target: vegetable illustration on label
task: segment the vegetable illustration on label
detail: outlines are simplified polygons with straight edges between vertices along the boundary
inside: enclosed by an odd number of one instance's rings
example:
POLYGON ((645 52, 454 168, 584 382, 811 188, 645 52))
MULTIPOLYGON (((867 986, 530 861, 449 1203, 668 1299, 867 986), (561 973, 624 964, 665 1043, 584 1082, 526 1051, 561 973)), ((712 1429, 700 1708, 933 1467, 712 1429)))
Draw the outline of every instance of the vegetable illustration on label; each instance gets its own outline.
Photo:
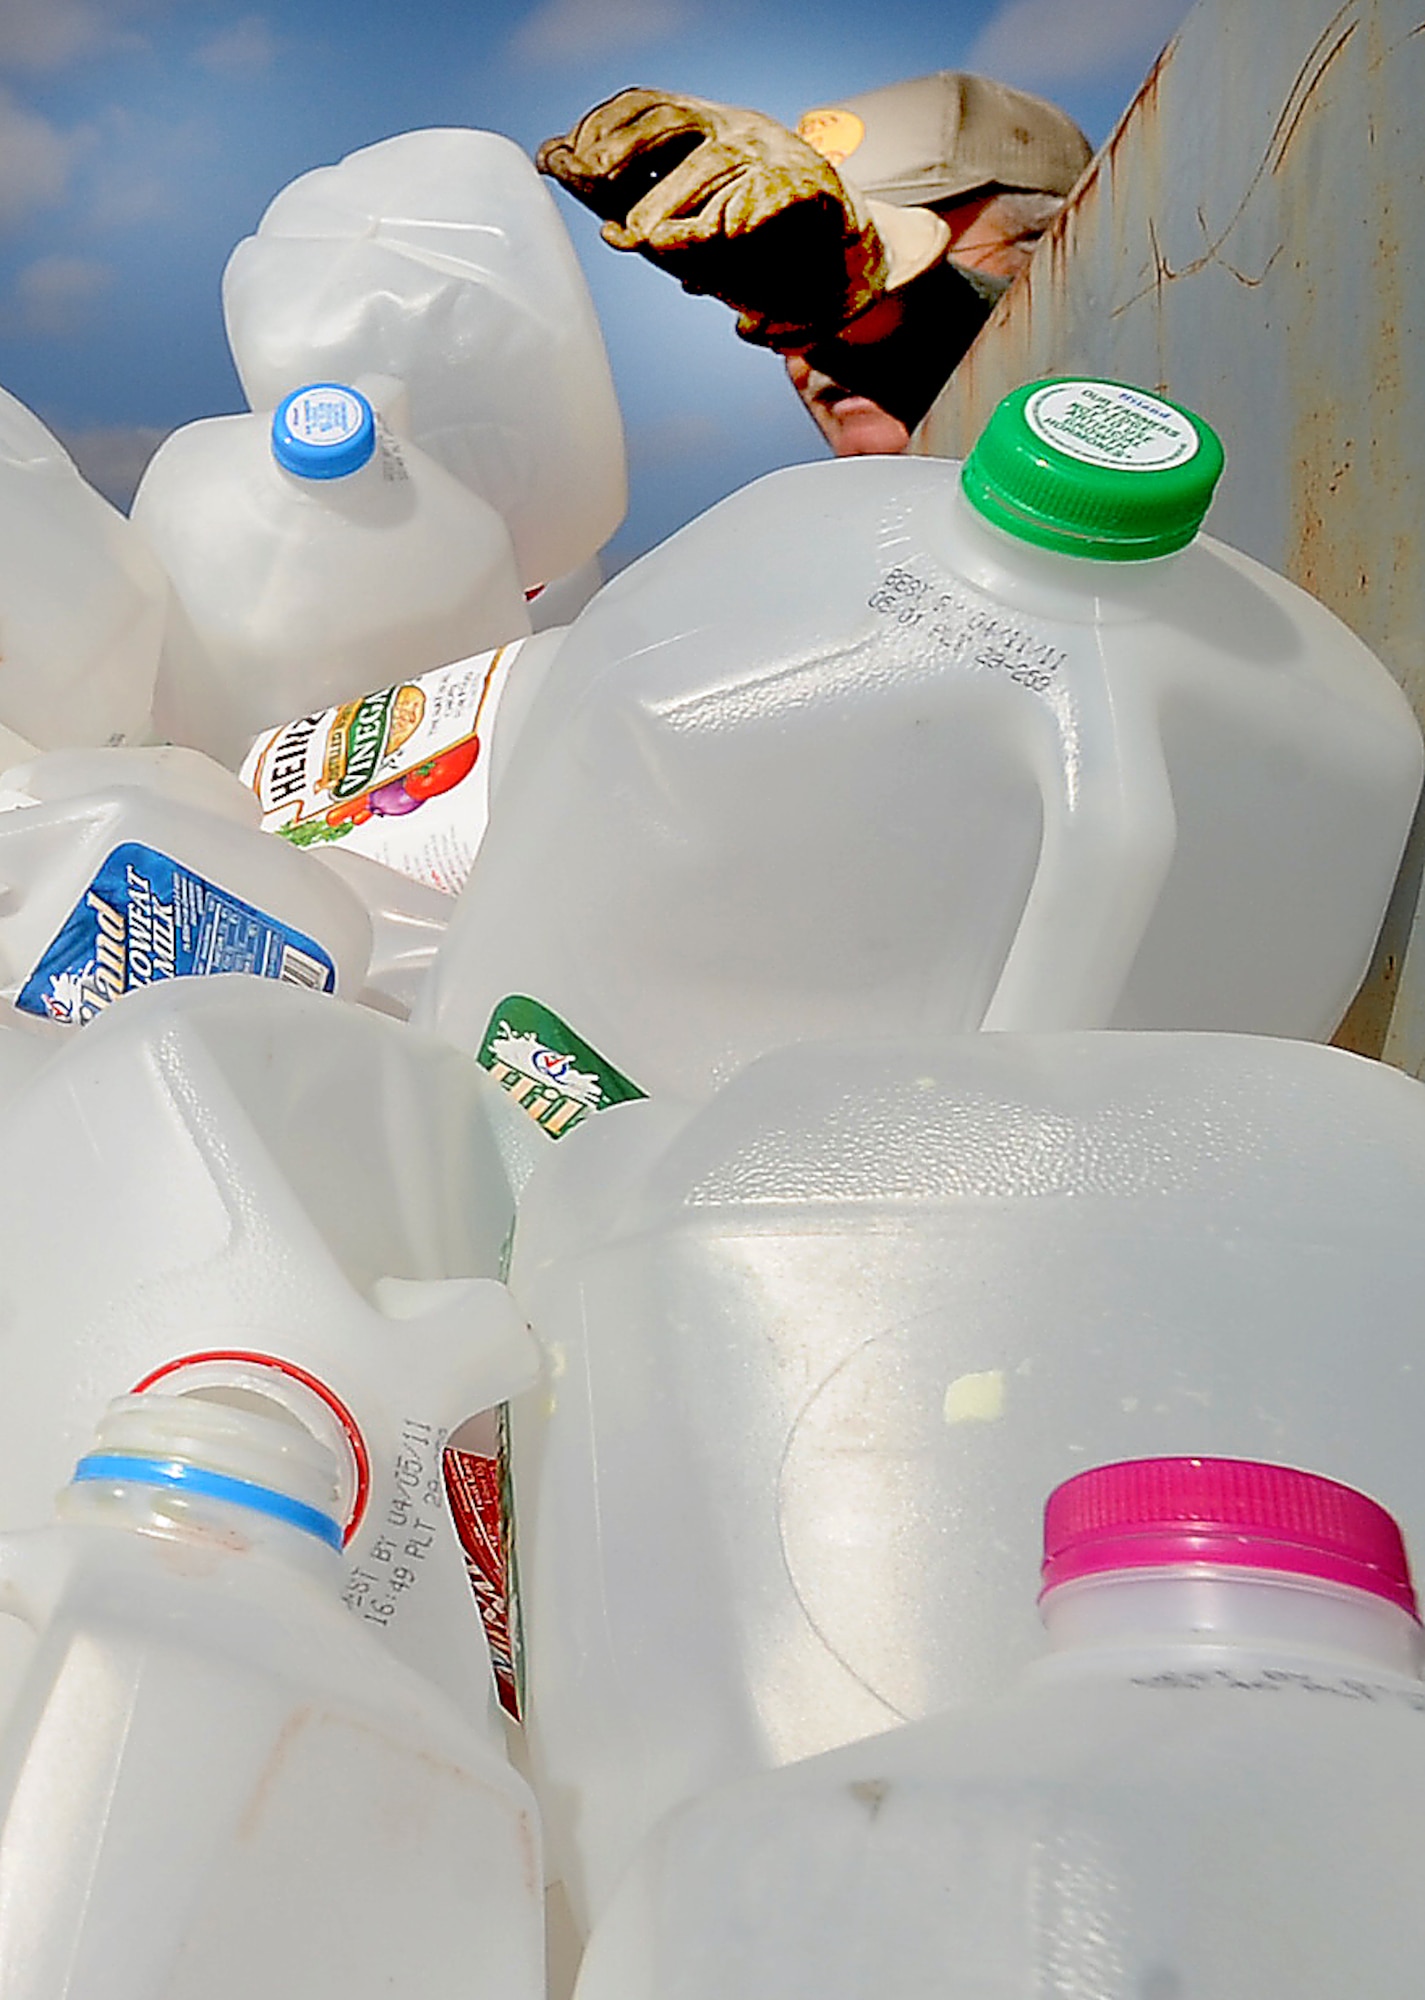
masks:
POLYGON ((264 732, 253 744, 240 772, 260 800, 265 828, 300 846, 340 841, 434 888, 456 894, 469 872, 489 820, 488 745, 499 702, 522 640, 264 732))

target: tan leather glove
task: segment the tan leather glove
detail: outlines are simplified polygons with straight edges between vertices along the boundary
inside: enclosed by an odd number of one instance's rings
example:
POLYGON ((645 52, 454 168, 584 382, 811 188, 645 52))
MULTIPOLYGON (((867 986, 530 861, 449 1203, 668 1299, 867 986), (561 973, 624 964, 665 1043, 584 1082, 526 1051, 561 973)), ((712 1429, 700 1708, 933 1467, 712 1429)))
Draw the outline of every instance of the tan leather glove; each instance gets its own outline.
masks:
POLYGON ((629 89, 587 113, 567 136, 547 140, 538 150, 537 165, 603 218, 602 236, 615 249, 637 251, 673 275, 689 292, 713 294, 735 309, 742 338, 792 349, 834 332, 879 299, 888 276, 888 256, 863 197, 841 179, 830 164, 791 131, 759 113, 652 90, 629 89))

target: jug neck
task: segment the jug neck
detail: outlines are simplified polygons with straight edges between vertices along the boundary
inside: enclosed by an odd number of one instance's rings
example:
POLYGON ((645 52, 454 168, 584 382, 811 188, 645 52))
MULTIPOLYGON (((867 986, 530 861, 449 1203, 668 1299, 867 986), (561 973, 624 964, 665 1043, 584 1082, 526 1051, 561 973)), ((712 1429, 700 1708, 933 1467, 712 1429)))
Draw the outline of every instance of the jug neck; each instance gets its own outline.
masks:
POLYGON ((118 1399, 104 1412, 91 1449, 79 1462, 70 1485, 59 1495, 58 1514, 62 1522, 217 1545, 235 1553, 264 1556, 335 1580, 343 1535, 334 1513, 337 1465, 330 1451, 275 1402, 245 1391, 212 1390, 177 1397, 147 1393, 118 1399))
POLYGON ((1045 1506, 1041 1612, 1056 1656, 1124 1653, 1178 1654, 1212 1648, 1252 1652, 1324 1654, 1405 1674, 1418 1674, 1423 1653, 1418 1605, 1401 1531, 1389 1513, 1369 1496, 1327 1477, 1275 1463, 1193 1456, 1122 1461, 1086 1469, 1054 1489, 1045 1506))
POLYGON ((1208 1565, 1185 1565, 1088 1577, 1047 1591, 1039 1607, 1052 1654, 1111 1664, 1112 1655, 1149 1653, 1167 1662, 1201 1654, 1204 1648, 1228 1649, 1254 1655, 1332 1655, 1349 1662, 1418 1678, 1425 1663, 1425 1633, 1410 1612, 1368 1591, 1299 1576, 1208 1565))
POLYGON ((1102 560, 1041 548, 1020 539, 980 515, 956 482, 947 497, 957 567, 968 583, 1024 612, 1044 617, 1098 623, 1148 617, 1166 576, 1182 560, 1185 550, 1132 562, 1102 560))

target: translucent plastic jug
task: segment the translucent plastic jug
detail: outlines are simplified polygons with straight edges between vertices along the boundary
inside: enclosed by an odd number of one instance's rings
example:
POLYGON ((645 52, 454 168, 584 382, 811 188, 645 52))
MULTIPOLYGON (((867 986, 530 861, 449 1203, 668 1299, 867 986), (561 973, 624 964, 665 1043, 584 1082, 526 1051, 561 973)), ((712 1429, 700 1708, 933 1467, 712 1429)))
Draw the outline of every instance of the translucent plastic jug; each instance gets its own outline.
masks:
POLYGON ((5 773, 0 796, 0 878, 7 892, 0 910, 0 999, 40 1020, 82 1026, 127 992, 177 977, 240 972, 354 998, 365 988, 372 949, 371 923, 357 895, 330 872, 264 838, 254 800, 233 774, 192 750, 131 748, 50 752, 5 773))
POLYGON ((168 438, 148 465, 131 516, 169 572, 174 598, 159 674, 154 720, 164 737, 203 749, 235 770, 257 730, 529 632, 529 623, 505 528, 493 509, 415 446, 397 438, 359 388, 317 383, 284 400, 274 414, 211 418, 184 427, 168 438))
POLYGON ((1425 1275, 1425 1087, 1384 1066, 1316 1045, 1253 1037, 1101 1033, 803 1045, 762 1059, 695 1114, 655 1101, 609 1107, 544 1150, 522 1197, 511 1284, 549 1359, 546 1384, 512 1406, 514 1494, 529 1739, 550 1842, 578 1908, 598 1911, 639 1840, 664 1810, 722 1780, 810 1755, 1001 1688, 1035 1653, 1034 1528, 1045 1491, 1087 1463, 1127 1456, 1212 1452, 1318 1465, 1374 1492, 1425 1545, 1425 1385, 1418 1330, 1425 1275))
MULTIPOLYGON (((496 1136, 508 1102, 476 1067, 415 1030, 364 1009, 261 979, 180 980, 122 999, 0 1102, 0 1133, 16 1169, 0 1182, 0 1516, 14 1527, 43 1526, 49 1502, 110 1398, 146 1386, 258 1394, 282 1404, 337 1454, 348 1609, 477 1717, 491 1704, 491 1671, 480 1616, 444 1493, 444 1441, 467 1419, 532 1381, 536 1357, 520 1316, 499 1280, 514 1207, 496 1136)), ((2 1635, 0 1712, 14 1684, 18 1627, 2 1635)))
POLYGON ((247 2000, 256 1993, 301 1993, 315 2000, 376 2000, 395 1991, 458 1991, 483 2000, 543 2000, 542 1908, 537 1815, 527 1788, 497 1746, 343 1611, 333 1457, 274 1404, 141 1395, 112 1403, 60 1500, 58 1526, 0 1539, 0 1607, 31 1622, 40 1635, 26 1682, 0 1741, 0 1996, 25 2000, 247 2000))
POLYGON ((1425 1847, 1425 1688, 1419 1678, 1422 1636, 1401 1541, 1389 1517, 1358 1492, 1284 1467, 1195 1459, 1094 1468, 1050 1499, 1042 1612, 1052 1650, 999 1702, 920 1723, 711 1796, 672 1816, 654 1835, 594 1935, 577 1990, 579 2000, 722 2000, 877 2000, 886 1993, 977 2000, 1075 1994, 1102 2000, 1334 1999, 1411 1992, 1425 1948, 1425 1914, 1417 1888, 1425 1847))
POLYGON ((1234 1030, 1326 1039, 1367 967, 1421 782, 1422 740, 1402 693, 1366 648, 1313 598, 1196 530, 1222 460, 1208 427, 1153 398, 1113 386, 1067 383, 1016 392, 998 412, 964 470, 942 461, 872 458, 792 467, 744 488, 612 580, 573 624, 534 699, 500 788, 500 805, 431 987, 433 1024, 475 1050, 507 995, 534 999, 644 1091, 696 1097, 762 1051, 806 1038, 1097 1027, 1234 1030), (1105 438, 1139 463, 1106 462, 1105 438))
POLYGON ((536 632, 569 624, 584 608, 603 584, 603 566, 596 554, 569 574, 552 579, 548 585, 529 593, 529 606, 532 625, 536 632))
POLYGON ((44 748, 146 741, 165 616, 167 585, 161 568, 129 521, 87 484, 60 443, 22 402, 0 389, 0 595, 3 599, 3 675, 0 679, 0 724, 44 748))
POLYGON ((361 1003, 402 1019, 410 1017, 445 936, 452 904, 451 897, 392 868, 344 848, 318 848, 316 858, 338 876, 365 904, 371 923, 373 944, 366 984, 357 996, 361 1003))
POLYGON ((509 525, 525 587, 544 585, 584 564, 614 531, 627 506, 622 428, 600 330, 580 267, 553 200, 521 149, 492 132, 452 128, 404 132, 302 176, 281 191, 229 260, 222 283, 226 325, 239 374, 253 408, 271 408, 288 392, 317 377, 383 372, 406 383, 415 442, 491 503, 509 525))

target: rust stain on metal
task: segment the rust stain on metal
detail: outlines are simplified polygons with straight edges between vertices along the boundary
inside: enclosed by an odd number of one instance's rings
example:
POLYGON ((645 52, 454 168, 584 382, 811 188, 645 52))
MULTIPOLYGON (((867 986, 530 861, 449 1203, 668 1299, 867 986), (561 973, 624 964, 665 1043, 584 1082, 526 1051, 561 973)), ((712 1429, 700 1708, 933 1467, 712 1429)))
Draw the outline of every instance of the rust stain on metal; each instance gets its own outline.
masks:
POLYGON ((1070 194, 1066 205, 1045 240, 1059 233, 1069 214, 1088 199, 1103 176, 1111 173, 1126 138, 1131 135, 1136 143, 1137 131, 1150 106, 1155 115, 1161 80, 1177 46, 1175 40, 1169 42, 1155 60, 1134 97, 1070 194))
POLYGON ((1372 968, 1331 1042, 1332 1047, 1378 1059, 1383 1055, 1398 988, 1399 962, 1394 950, 1387 950, 1372 968))
POLYGON ((1352 20, 1332 42, 1331 37, 1345 15, 1356 12, 1356 0, 1350 0, 1325 28, 1300 69, 1280 115, 1265 157, 1273 173, 1279 171, 1302 117, 1319 85, 1358 27, 1360 21, 1352 20))
MULTIPOLYGON (((1319 211, 1311 190, 1303 190, 1292 206, 1294 260, 1287 300, 1284 351, 1291 384, 1291 506, 1285 565, 1288 574, 1322 600, 1385 657, 1420 707, 1419 642, 1406 641, 1398 598, 1403 589, 1416 598, 1410 572, 1419 567, 1418 532, 1409 507, 1414 455, 1401 438, 1400 416, 1407 385, 1401 330, 1406 321, 1395 210, 1397 191, 1390 171, 1369 172, 1371 148, 1362 149, 1367 168, 1356 199, 1362 225, 1369 230, 1369 283, 1358 284, 1349 346, 1340 339, 1342 317, 1330 242, 1319 243, 1319 211)), ((1293 133, 1311 108, 1321 105, 1315 91, 1345 40, 1342 36, 1318 65, 1292 116, 1293 133)), ((1359 124, 1370 120, 1370 95, 1351 91, 1348 115, 1359 124)), ((1371 16, 1371 40, 1380 37, 1379 17, 1371 16)), ((1407 616, 1414 622, 1425 608, 1415 601, 1407 616)))
MULTIPOLYGON (((1290 508, 1281 567, 1346 621, 1388 664, 1420 715, 1425 717, 1425 593, 1421 581, 1419 448, 1409 415, 1413 393, 1409 354, 1414 345, 1400 232, 1413 218, 1415 192, 1386 140, 1393 126, 1390 92, 1401 80, 1389 67, 1384 10, 1377 4, 1351 23, 1351 32, 1364 28, 1365 59, 1330 92, 1319 88, 1349 37, 1338 35, 1312 66, 1309 84, 1293 100, 1286 144, 1316 115, 1332 181, 1344 195, 1339 231, 1322 230, 1319 197, 1304 177, 1283 177, 1294 251, 1282 313, 1289 392, 1290 508)), ((1425 831, 1416 828, 1370 972, 1336 1036, 1337 1045, 1418 1072, 1425 1067, 1425 1012, 1417 995, 1423 969, 1411 942, 1417 928, 1425 831)))
MULTIPOLYGON (((1279 241, 1255 275, 1245 272, 1222 253, 1248 210, 1263 178, 1280 170, 1297 130, 1325 76, 1361 25, 1356 18, 1339 28, 1346 16, 1357 12, 1358 0, 1348 0, 1325 28, 1297 72, 1267 144, 1226 223, 1211 235, 1201 204, 1194 210, 1205 244, 1200 254, 1175 268, 1170 265, 1159 244, 1156 218, 1150 214, 1147 225, 1152 251, 1153 274, 1148 283, 1112 308, 1111 318, 1126 314, 1150 292, 1160 293, 1165 284, 1192 277, 1214 263, 1250 289, 1263 283, 1286 246, 1279 241)), ((1157 126, 1146 111, 1140 115, 1142 133, 1153 134, 1157 126)), ((1114 133, 1110 148, 1128 132, 1126 119, 1114 133)), ((1162 57, 1152 76, 1154 100, 1162 63, 1162 57)), ((1134 110, 1147 101, 1145 90, 1135 99, 1134 110)))
MULTIPOLYGON (((1245 273, 1222 254, 1222 249, 1233 231, 1243 211, 1239 209, 1225 228, 1207 242, 1202 253, 1178 267, 1171 266, 1161 247, 1154 218, 1150 217, 1147 226, 1152 255, 1153 275, 1151 282, 1111 309, 1109 318, 1119 318, 1128 313, 1150 292, 1160 294, 1166 285, 1192 277, 1213 264, 1222 268, 1236 281, 1250 289, 1263 284, 1286 247, 1279 242, 1268 255, 1257 274, 1245 273)), ((1208 234, 1206 220, 1200 207, 1195 213, 1205 239, 1208 234)))

